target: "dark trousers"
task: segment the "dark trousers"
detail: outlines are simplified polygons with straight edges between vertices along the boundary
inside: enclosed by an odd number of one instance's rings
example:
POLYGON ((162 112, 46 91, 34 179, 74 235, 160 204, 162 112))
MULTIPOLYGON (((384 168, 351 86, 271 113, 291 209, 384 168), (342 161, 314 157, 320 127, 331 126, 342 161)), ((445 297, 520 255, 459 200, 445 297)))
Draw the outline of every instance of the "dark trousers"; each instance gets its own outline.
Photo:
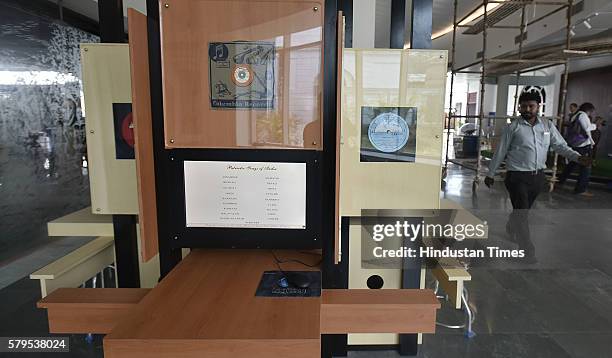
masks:
POLYGON ((536 174, 529 172, 508 171, 504 182, 509 193, 513 209, 506 227, 509 234, 513 236, 521 249, 525 250, 525 255, 530 256, 535 255, 535 248, 530 238, 529 219, 529 210, 532 206, 535 200, 544 187, 546 182, 544 173, 540 172, 536 174))
MULTIPOLYGON (((571 161, 566 165, 564 170, 559 177, 559 184, 563 184, 576 167, 579 167, 579 176, 574 191, 577 194, 585 192, 587 189, 591 172, 591 166, 584 166, 577 163, 578 162, 571 161)), ((591 157, 592 153, 592 147, 590 144, 589 146, 574 148, 573 149, 582 155, 585 156, 591 157)))

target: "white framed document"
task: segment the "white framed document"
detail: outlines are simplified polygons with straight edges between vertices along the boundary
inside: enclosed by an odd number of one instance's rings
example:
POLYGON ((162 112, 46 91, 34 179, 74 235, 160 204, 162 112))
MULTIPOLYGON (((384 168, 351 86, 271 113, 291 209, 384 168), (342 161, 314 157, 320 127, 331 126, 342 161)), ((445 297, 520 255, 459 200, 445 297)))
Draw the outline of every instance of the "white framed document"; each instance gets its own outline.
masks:
POLYGON ((306 229, 306 163, 250 162, 204 161, 184 161, 186 227, 256 228, 291 229, 306 229))

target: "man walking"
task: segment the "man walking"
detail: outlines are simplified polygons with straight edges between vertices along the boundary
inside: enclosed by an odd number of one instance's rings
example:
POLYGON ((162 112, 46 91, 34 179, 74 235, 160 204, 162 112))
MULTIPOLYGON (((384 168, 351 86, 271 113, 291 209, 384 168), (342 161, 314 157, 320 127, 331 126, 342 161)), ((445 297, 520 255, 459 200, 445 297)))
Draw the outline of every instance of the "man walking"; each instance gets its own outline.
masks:
POLYGON ((502 161, 506 159, 506 172, 505 185, 509 193, 513 209, 506 227, 506 231, 525 253, 525 262, 536 263, 535 248, 531 240, 528 219, 529 211, 538 195, 544 187, 546 182, 544 171, 549 147, 561 155, 572 161, 576 161, 583 165, 590 164, 591 159, 578 153, 569 147, 553 123, 549 120, 538 117, 541 101, 539 95, 534 93, 523 93, 519 98, 521 118, 515 120, 504 128, 499 144, 489 166, 489 171, 484 183, 490 188, 494 182, 493 178, 502 161))

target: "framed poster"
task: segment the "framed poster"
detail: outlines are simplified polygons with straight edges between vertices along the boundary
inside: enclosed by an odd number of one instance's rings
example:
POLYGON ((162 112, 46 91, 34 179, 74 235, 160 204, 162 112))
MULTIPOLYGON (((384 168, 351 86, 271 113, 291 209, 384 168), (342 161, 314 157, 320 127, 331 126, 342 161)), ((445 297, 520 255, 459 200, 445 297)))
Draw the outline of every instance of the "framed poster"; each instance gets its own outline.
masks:
POLYGON ((234 42, 215 42, 209 44, 209 69, 210 73, 209 80, 210 84, 211 108, 216 109, 274 109, 275 65, 275 45, 271 42, 258 41, 254 42, 244 41, 236 41, 234 42))

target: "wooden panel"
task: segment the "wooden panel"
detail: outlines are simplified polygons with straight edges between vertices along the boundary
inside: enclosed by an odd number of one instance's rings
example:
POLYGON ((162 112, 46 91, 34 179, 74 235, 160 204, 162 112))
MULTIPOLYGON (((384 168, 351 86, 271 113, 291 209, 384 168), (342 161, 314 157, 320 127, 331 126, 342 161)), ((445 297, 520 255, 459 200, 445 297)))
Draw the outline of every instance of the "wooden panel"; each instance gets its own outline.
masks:
POLYGON ((62 288, 57 290, 37 303, 37 307, 47 309, 50 333, 98 333, 102 334, 109 333, 119 320, 125 317, 134 306, 150 291, 149 289, 127 288, 89 289, 85 288, 62 288))
POLYGON ((132 108, 134 124, 136 171, 138 190, 139 218, 141 247, 141 255, 144 262, 148 261, 158 253, 157 213, 156 202, 154 162, 152 123, 150 93, 147 24, 147 19, 145 15, 129 7, 128 12, 128 23, 132 97, 132 108))
POLYGON ((81 44, 81 58, 84 100, 86 112, 85 120, 86 124, 86 135, 92 208, 95 214, 138 214, 138 206, 135 161, 130 159, 116 159, 115 136, 113 113, 113 103, 131 103, 131 92, 128 44, 81 44))
POLYGON ((350 305, 380 305, 391 306, 396 305, 400 306, 409 305, 412 307, 432 307, 439 308, 440 304, 434 295, 432 290, 426 289, 389 289, 385 290, 359 289, 324 289, 322 296, 322 304, 341 305, 345 304, 350 305))
POLYGON ((438 209, 441 174, 442 153, 443 113, 447 66, 447 52, 439 50, 345 49, 343 60, 343 77, 342 132, 340 173, 342 178, 340 197, 341 216, 361 216, 363 209, 438 209), (362 107, 417 107, 416 142, 416 162, 360 162, 360 152, 362 140, 361 115, 362 107))
POLYGON ((339 10, 337 18, 337 56, 336 109, 337 113, 336 124, 336 141, 335 156, 336 160, 335 167, 335 207, 334 244, 334 263, 339 264, 341 257, 340 217, 340 145, 341 139, 342 109, 342 67, 344 40, 344 21, 343 12, 339 10))
POLYGON ((315 339, 249 340, 240 340, 236 339, 226 340, 200 340, 194 339, 190 340, 184 339, 158 340, 153 344, 148 340, 116 340, 106 337, 104 341, 104 358, 178 358, 234 358, 238 357, 261 358, 280 357, 303 358, 319 358, 321 353, 320 348, 320 340, 315 339))
POLYGON ((114 234, 112 219, 112 215, 106 215, 102 214, 98 215, 92 214, 92 207, 87 207, 54 220, 47 222, 48 236, 113 236, 114 234))
POLYGON ((321 309, 321 333, 333 334, 348 333, 435 333, 435 323, 436 311, 440 306, 432 290, 342 290, 323 290, 321 309))
MULTIPOLYGON (((211 349, 219 357, 229 356, 237 349, 252 349, 255 356, 265 356, 259 350, 262 342, 276 342, 265 349, 269 357, 279 349, 285 350, 292 345, 304 346, 307 352, 313 352, 320 342, 319 319, 320 297, 300 298, 255 297, 255 292, 263 271, 278 269, 270 251, 250 250, 192 250, 156 287, 105 339, 105 357, 134 357, 133 353, 152 346, 157 347, 171 340, 177 342, 181 340, 191 341, 182 357, 209 357, 202 349, 211 349), (135 347, 139 341, 143 344, 135 347), (278 343, 280 348, 273 347, 278 343)), ((299 252, 278 250, 276 254, 282 262, 292 257, 313 265, 320 261, 320 256, 299 252)), ((169 357, 177 346, 171 345, 167 351, 156 350, 154 357, 169 357)), ((282 264, 284 270, 304 270, 308 268, 296 263, 282 264)))
POLYGON ((322 1, 312 1, 236 0, 232 1, 210 0, 160 0, 165 143, 168 148, 256 148, 321 149, 322 35, 324 9, 322 1), (235 109, 212 109, 209 74, 209 43, 230 41, 265 41, 274 43, 276 48, 274 107, 261 110, 235 109))

